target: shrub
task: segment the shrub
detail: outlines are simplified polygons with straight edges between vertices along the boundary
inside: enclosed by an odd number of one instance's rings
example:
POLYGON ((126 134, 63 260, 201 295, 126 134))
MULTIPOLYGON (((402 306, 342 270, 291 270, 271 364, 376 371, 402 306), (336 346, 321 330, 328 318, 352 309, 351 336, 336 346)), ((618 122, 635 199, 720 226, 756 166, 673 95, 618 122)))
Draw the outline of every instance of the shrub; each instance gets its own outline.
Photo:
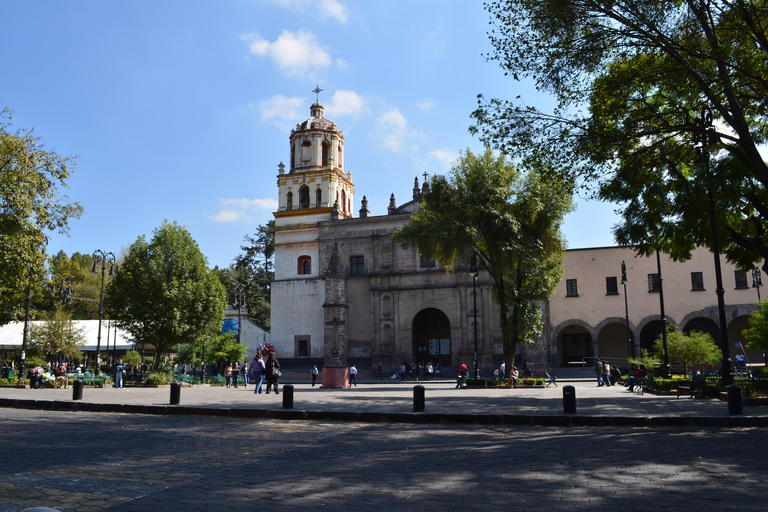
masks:
POLYGON ((155 371, 149 375, 147 379, 147 383, 151 385, 163 385, 167 384, 171 381, 172 377, 172 373, 167 371, 155 371))

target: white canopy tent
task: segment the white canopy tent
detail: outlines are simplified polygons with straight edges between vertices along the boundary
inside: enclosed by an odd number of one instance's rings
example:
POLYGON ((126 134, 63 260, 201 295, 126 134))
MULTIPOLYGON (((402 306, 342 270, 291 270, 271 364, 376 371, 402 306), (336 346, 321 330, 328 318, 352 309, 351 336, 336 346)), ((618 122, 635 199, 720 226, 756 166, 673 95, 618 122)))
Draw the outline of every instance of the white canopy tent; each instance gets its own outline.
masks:
MULTIPOLYGON (((131 340, 126 332, 118 329, 107 320, 103 320, 101 328, 101 344, 100 349, 102 353, 114 350, 122 351, 134 349, 135 345, 131 340), (117 342, 115 347, 115 338, 117 342)), ((0 327, 0 351, 16 350, 21 348, 23 341, 24 322, 14 322, 0 327)), ((85 340, 85 344, 79 348, 86 352, 97 352, 99 320, 76 320, 72 322, 76 328, 82 330, 85 340)), ((43 321, 31 321, 30 327, 35 324, 43 321)))

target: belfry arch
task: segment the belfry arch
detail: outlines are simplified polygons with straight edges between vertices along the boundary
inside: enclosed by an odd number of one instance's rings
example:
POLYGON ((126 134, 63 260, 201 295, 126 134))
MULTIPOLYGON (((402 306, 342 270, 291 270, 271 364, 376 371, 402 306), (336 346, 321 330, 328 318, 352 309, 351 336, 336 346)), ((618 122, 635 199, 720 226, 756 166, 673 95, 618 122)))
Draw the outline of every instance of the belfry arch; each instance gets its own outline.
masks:
POLYGON ((449 319, 443 312, 435 308, 427 308, 420 311, 414 318, 412 325, 412 351, 414 363, 425 363, 430 361, 434 364, 440 363, 441 367, 451 366, 452 359, 451 338, 451 328, 449 319))

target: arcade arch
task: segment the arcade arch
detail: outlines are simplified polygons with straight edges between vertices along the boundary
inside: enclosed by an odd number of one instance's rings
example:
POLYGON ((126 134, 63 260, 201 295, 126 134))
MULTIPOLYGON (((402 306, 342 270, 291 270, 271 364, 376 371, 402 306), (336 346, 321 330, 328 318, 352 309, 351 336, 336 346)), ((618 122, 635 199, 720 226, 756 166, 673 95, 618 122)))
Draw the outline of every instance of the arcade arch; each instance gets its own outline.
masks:
POLYGON ((412 347, 413 361, 417 363, 430 361, 434 363, 440 363, 441 367, 451 366, 452 359, 451 338, 451 328, 449 319, 443 312, 435 308, 426 308, 418 312, 412 321, 412 347))

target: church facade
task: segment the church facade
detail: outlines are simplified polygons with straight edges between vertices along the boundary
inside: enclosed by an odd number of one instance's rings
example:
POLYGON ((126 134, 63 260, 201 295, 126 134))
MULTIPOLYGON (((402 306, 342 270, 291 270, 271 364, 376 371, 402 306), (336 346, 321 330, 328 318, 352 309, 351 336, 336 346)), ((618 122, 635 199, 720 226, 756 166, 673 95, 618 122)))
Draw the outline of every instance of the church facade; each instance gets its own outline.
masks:
MULTIPOLYGON (((418 209, 422 191, 416 178, 411 201, 398 206, 393 195, 386 215, 370 216, 365 195, 355 213, 353 175, 345 168, 343 135, 335 124, 324 117, 322 106, 317 102, 310 107, 310 117, 290 132, 290 164, 278 166, 279 207, 275 215, 275 276, 271 291, 271 340, 284 367, 305 368, 313 364, 340 367, 356 364, 363 371, 381 364, 388 371, 403 363, 439 362, 443 368, 456 368, 462 361, 471 367, 476 351, 480 368, 487 373, 500 364, 503 353, 498 308, 492 300, 489 276, 481 271, 475 278, 469 272, 468 262, 449 271, 410 248, 403 248, 389 239, 391 234, 406 223, 418 209)), ((649 347, 661 329, 655 258, 637 257, 630 248, 598 248, 565 251, 564 277, 552 298, 541 305, 545 328, 537 343, 518 348, 518 360, 547 367, 577 364, 597 356, 621 358, 649 347), (619 289, 620 262, 627 261, 629 281, 619 289)), ((704 287, 700 280, 713 275, 712 253, 698 248, 692 260, 681 264, 662 258, 667 321, 685 329, 707 330, 719 339, 714 284, 704 287)), ((754 290, 745 284, 745 274, 723 261, 724 282, 733 285, 726 294, 730 342, 743 341, 740 332, 755 304, 754 290)))

